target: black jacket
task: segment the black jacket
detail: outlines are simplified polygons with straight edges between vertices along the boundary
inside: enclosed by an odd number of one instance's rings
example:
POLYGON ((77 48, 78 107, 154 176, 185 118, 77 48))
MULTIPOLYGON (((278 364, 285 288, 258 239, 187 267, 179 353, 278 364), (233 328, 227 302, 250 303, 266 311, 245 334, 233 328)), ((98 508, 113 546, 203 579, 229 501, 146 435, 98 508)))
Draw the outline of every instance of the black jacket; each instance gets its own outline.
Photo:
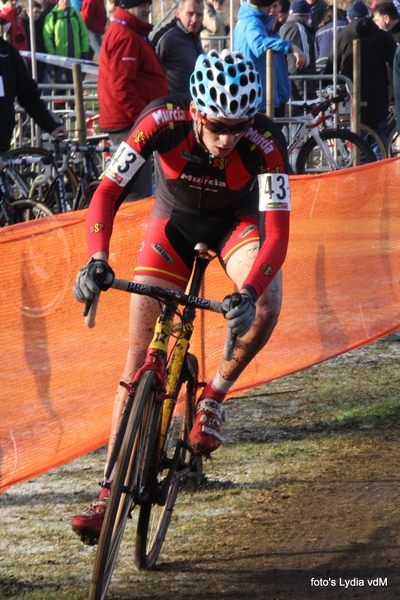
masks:
POLYGON ((0 75, 4 95, 0 95, 0 113, 1 117, 0 136, 0 152, 4 153, 9 150, 15 123, 14 103, 16 98, 20 106, 24 108, 40 127, 46 131, 51 132, 59 126, 46 108, 42 100, 36 83, 29 75, 24 62, 18 51, 10 44, 0 37, 0 75))
MULTIPOLYGON (((338 73, 343 74, 353 80, 353 40, 360 39, 361 71, 361 121, 366 124, 379 122, 387 119, 389 102, 387 66, 392 67, 397 45, 390 33, 379 29, 370 17, 365 17, 352 20, 338 36, 337 41, 337 67, 338 73)), ((331 52, 324 70, 328 74, 333 72, 333 56, 331 52)))

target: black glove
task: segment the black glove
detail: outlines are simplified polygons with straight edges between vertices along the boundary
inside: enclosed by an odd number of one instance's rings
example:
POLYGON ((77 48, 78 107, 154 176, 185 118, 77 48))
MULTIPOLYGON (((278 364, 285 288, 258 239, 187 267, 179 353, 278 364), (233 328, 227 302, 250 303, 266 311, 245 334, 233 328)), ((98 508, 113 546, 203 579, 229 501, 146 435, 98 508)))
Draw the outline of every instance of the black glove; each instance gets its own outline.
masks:
POLYGON ((77 301, 84 303, 94 298, 101 290, 104 291, 108 290, 112 284, 115 276, 113 271, 106 261, 97 259, 90 259, 90 261, 79 271, 72 291, 77 301))
POLYGON ((256 307, 252 298, 246 294, 235 293, 235 294, 225 297, 222 303, 222 311, 225 317, 228 321, 228 327, 232 330, 232 334, 242 338, 249 330, 254 320, 256 312, 256 307), (235 299, 239 303, 232 307, 231 299, 235 299))

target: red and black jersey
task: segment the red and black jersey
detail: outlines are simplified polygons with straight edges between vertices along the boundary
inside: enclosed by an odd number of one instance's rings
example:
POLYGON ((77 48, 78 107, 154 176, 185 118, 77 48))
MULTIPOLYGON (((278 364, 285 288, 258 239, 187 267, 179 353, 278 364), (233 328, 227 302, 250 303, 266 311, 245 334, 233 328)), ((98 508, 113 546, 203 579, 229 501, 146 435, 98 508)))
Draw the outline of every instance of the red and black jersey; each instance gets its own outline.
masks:
MULTIPOLYGON (((263 188, 262 196, 268 200, 260 213, 262 224, 260 228, 262 264, 266 271, 271 259, 274 264, 271 272, 275 274, 283 262, 286 252, 288 240, 290 199, 286 183, 283 189, 282 201, 273 197, 264 174, 284 175, 289 172, 285 139, 280 129, 266 115, 256 114, 253 123, 226 158, 212 157, 196 135, 189 109, 191 98, 190 94, 162 97, 149 104, 141 114, 127 140, 118 149, 90 205, 87 218, 87 233, 90 256, 99 249, 108 252, 114 215, 127 195, 146 159, 154 152, 158 175, 155 203, 152 218, 165 220, 174 212, 181 210, 192 213, 193 217, 227 211, 240 215, 255 215, 259 213, 260 184, 263 188)), ((268 283, 262 279, 262 283, 255 285, 251 276, 252 285, 259 296, 268 283)))

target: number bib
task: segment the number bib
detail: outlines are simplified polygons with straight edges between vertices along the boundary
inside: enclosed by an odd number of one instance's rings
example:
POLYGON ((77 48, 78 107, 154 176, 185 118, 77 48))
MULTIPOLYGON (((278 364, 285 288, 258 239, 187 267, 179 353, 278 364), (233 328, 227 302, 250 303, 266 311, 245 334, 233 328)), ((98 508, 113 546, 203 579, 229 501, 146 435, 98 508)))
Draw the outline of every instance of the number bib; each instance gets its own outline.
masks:
POLYGON ((120 186, 125 187, 135 174, 145 162, 145 159, 134 151, 126 142, 122 142, 119 147, 106 171, 105 176, 112 180, 120 186))
POLYGON ((266 174, 262 174, 258 176, 259 184, 259 211, 280 210, 291 211, 291 202, 289 182, 289 178, 287 174, 279 173, 270 173, 266 174))

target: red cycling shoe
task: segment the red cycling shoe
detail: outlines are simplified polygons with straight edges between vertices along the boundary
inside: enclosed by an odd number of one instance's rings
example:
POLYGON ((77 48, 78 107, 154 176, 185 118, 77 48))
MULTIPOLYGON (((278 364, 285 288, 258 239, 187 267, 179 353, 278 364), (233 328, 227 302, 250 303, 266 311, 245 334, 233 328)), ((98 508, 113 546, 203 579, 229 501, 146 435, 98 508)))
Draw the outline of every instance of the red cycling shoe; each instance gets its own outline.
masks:
POLYGON ((74 517, 71 523, 72 529, 80 538, 83 543, 87 545, 95 545, 98 543, 107 505, 108 497, 104 497, 97 500, 91 504, 89 508, 85 509, 82 514, 74 517))
POLYGON ((213 399, 205 398, 200 400, 196 408, 196 413, 195 422, 189 436, 189 440, 195 453, 201 455, 208 455, 220 447, 223 441, 221 428, 221 424, 225 419, 225 412, 220 403, 213 399))

